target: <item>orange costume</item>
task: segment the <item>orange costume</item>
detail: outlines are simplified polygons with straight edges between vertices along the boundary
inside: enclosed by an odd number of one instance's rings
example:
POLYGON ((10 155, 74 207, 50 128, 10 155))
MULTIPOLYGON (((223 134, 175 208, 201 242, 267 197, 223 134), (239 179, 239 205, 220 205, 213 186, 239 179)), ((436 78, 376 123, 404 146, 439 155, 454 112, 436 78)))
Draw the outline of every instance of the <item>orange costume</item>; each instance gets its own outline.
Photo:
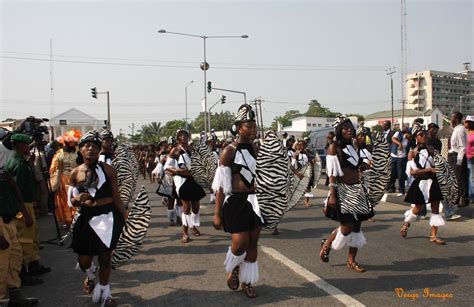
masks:
MULTIPOLYGON (((78 166, 76 161, 77 157, 77 150, 67 151, 60 149, 53 157, 51 166, 49 171, 52 178, 59 171, 59 183, 57 191, 55 193, 55 213, 57 221, 62 224, 71 225, 76 209, 68 206, 68 200, 67 195, 69 180, 72 170, 78 166)), ((81 135, 79 131, 75 130, 72 130, 65 133, 67 134, 57 139, 67 147, 71 147, 78 142, 81 135)))

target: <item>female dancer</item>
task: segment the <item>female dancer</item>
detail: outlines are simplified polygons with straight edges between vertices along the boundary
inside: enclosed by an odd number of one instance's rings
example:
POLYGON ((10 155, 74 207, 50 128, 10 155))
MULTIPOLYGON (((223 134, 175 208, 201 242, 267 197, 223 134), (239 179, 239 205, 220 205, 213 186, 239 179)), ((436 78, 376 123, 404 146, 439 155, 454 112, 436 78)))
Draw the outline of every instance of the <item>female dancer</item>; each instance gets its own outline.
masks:
MULTIPOLYGON (((313 163, 315 161, 311 161, 307 152, 305 140, 301 139, 295 145, 295 150, 291 159, 291 164, 294 169, 298 172, 301 168, 305 166, 309 163, 313 163)), ((304 203, 306 208, 310 206, 309 202, 311 198, 315 196, 311 193, 311 189, 313 182, 311 179, 304 195, 305 199, 304 203)), ((314 176, 314 174, 311 175, 314 176)))
POLYGON ((69 201, 75 207, 80 207, 80 214, 74 227, 71 247, 78 256, 79 267, 88 274, 83 284, 84 290, 88 293, 93 293, 93 301, 97 303, 102 299, 102 306, 115 306, 116 302, 112 298, 109 284, 111 252, 115 248, 124 224, 125 211, 119 195, 115 170, 111 166, 98 161, 101 142, 99 134, 95 131, 89 131, 80 139, 79 147, 85 162, 72 171, 70 181, 70 188, 68 192, 69 201), (91 263, 94 255, 98 255, 99 263, 99 285, 95 286, 95 275, 91 263))
POLYGON ((200 206, 199 202, 206 194, 203 189, 199 186, 193 178, 191 172, 191 149, 188 143, 189 135, 187 131, 180 129, 177 133, 177 146, 172 149, 169 155, 168 161, 164 169, 173 176, 177 197, 182 200, 183 205, 182 222, 183 230, 182 243, 188 243, 190 240, 188 233, 189 226, 191 227, 194 235, 199 236, 201 235, 197 227, 200 226, 200 219, 199 212, 200 206))
POLYGON ((430 218, 431 233, 430 242, 439 245, 444 245, 445 241, 438 238, 437 233, 438 227, 446 225, 443 218, 439 213, 439 204, 443 197, 437 180, 434 159, 434 148, 426 145, 427 133, 422 126, 418 124, 413 127, 412 134, 416 141, 416 147, 409 153, 407 169, 410 168, 410 174, 415 178, 410 186, 404 201, 416 206, 405 212, 405 219, 402 227, 400 233, 402 237, 406 237, 411 223, 415 221, 422 208, 426 204, 431 203, 432 214, 430 218))
POLYGON ((255 171, 257 152, 257 148, 253 143, 257 133, 254 113, 250 105, 244 104, 238 110, 232 132, 238 134, 238 140, 225 147, 220 158, 220 165, 217 170, 212 187, 217 192, 214 216, 214 227, 218 230, 223 229, 227 232, 231 233, 232 243, 228 250, 224 264, 227 272, 227 285, 232 290, 237 290, 242 281, 242 289, 248 298, 255 298, 257 295, 253 286, 258 280, 257 245, 263 220, 260 213, 255 193, 255 171))
POLYGON ((328 262, 330 249, 341 250, 345 245, 349 245, 349 254, 347 264, 348 268, 357 272, 366 272, 366 269, 360 265, 355 260, 358 249, 362 247, 366 244, 366 240, 361 230, 361 223, 366 220, 374 216, 373 210, 368 203, 367 195, 360 182, 361 167, 363 160, 359 155, 357 148, 354 148, 352 141, 354 134, 354 128, 350 120, 342 115, 338 115, 334 124, 335 129, 336 141, 329 146, 326 161, 326 170, 329 177, 329 184, 330 190, 325 209, 325 216, 339 222, 341 226, 334 230, 328 239, 322 240, 320 253, 320 257, 323 262, 328 262))

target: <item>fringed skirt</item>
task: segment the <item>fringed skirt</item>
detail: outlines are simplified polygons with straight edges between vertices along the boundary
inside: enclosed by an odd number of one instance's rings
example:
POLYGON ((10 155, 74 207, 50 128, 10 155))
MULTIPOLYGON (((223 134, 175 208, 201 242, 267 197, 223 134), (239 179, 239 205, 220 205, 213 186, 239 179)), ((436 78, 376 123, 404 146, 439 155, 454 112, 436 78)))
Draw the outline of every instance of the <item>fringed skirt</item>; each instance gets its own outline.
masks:
POLYGON ((235 193, 237 194, 232 194, 226 197, 222 209, 222 221, 223 227, 225 232, 232 233, 247 232, 255 230, 262 225, 261 221, 259 217, 255 212, 252 204, 248 200, 248 193, 235 193))
POLYGON ((325 206, 325 216, 331 219, 343 223, 356 223, 364 221, 374 216, 374 212, 372 206, 369 204, 367 194, 363 187, 360 183, 350 185, 342 183, 338 183, 336 188, 337 192, 337 201, 334 207, 325 206))
POLYGON ((404 201, 413 204, 425 204, 429 203, 433 201, 438 201, 443 200, 443 198, 440 187, 436 178, 436 176, 432 176, 432 179, 424 179, 416 178, 412 183, 409 188, 404 201))

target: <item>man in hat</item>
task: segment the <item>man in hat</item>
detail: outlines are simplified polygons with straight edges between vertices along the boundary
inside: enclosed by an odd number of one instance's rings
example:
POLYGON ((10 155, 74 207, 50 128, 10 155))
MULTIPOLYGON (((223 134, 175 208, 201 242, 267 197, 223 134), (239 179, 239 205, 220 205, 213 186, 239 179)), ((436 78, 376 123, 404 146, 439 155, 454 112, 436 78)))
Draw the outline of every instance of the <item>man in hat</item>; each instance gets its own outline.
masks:
POLYGON ((25 134, 17 133, 12 135, 11 139, 13 148, 15 153, 5 165, 4 170, 11 175, 19 188, 24 202, 24 205, 32 220, 32 225, 29 227, 26 218, 23 214, 19 214, 15 220, 16 227, 18 232, 17 236, 22 248, 23 266, 21 275, 23 284, 38 284, 43 282, 33 276, 38 275, 50 272, 52 270, 39 264, 40 257, 39 254, 39 241, 37 224, 34 212, 34 206, 37 196, 36 183, 33 170, 29 163, 25 158, 29 155, 29 145, 33 140, 25 134))
POLYGON ((108 129, 104 129, 100 132, 100 136, 102 140, 101 149, 101 151, 99 157, 99 161, 111 165, 114 157, 114 149, 113 145, 114 139, 113 133, 109 130, 108 129))

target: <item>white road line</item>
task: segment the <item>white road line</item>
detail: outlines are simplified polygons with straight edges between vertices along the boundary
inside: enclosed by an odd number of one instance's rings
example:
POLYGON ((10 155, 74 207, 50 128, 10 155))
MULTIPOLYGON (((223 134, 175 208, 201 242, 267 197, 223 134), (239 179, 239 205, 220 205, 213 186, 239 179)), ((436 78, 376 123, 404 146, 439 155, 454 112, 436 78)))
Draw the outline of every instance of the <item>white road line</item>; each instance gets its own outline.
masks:
POLYGON ((317 287, 324 291, 333 297, 338 300, 346 306, 354 306, 360 307, 365 305, 328 283, 318 276, 314 274, 298 264, 284 256, 276 250, 272 248, 260 245, 262 251, 283 264, 289 268, 294 272, 305 279, 312 283, 317 287))

